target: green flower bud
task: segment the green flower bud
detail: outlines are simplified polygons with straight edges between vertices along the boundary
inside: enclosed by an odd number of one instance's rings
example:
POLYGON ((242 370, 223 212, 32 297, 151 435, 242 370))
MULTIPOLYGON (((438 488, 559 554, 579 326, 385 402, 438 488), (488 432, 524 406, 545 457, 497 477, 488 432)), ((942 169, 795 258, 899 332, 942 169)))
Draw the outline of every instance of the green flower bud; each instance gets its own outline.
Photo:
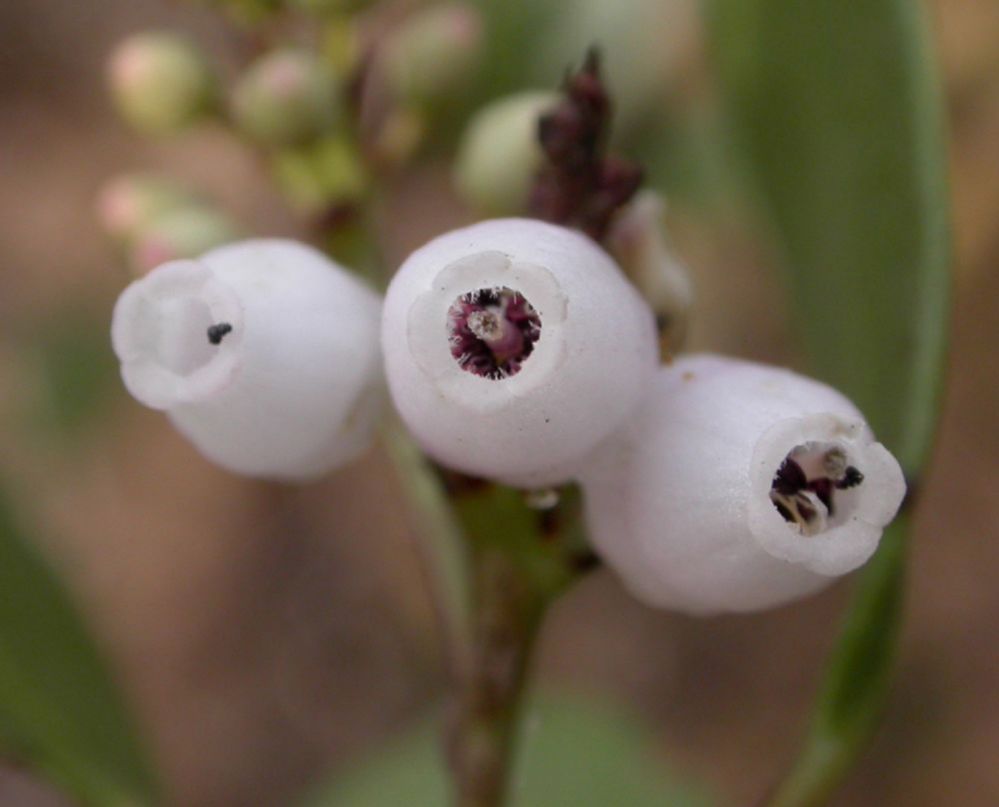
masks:
POLYGON ((120 43, 111 56, 108 66, 108 79, 113 98, 120 115, 138 131, 149 134, 170 134, 180 130, 201 118, 209 112, 216 97, 215 77, 208 63, 199 50, 186 38, 170 33, 151 32, 134 35, 120 43))
POLYGON ((318 214, 337 204, 355 201, 364 195, 368 187, 368 176, 356 148, 344 138, 332 136, 323 139, 315 144, 300 148, 287 150, 277 155, 274 165, 275 177, 279 185, 294 206, 305 214, 318 214))
POLYGON ((528 91, 502 98, 480 109, 472 118, 462 138, 454 174, 456 190, 464 201, 481 212, 495 216, 509 215, 524 212, 533 181, 544 160, 538 137, 539 117, 559 102, 558 93, 542 91, 528 91))
POLYGON ((113 238, 125 241, 132 239, 155 219, 177 209, 202 203, 201 197, 182 185, 168 178, 143 174, 127 174, 112 179, 101 189, 96 205, 98 218, 104 230, 113 238))
POLYGON ((429 8, 412 16, 389 38, 384 53, 386 77, 389 85, 399 98, 410 104, 432 104, 448 98, 464 89, 475 74, 482 51, 483 27, 481 15, 474 7, 457 4, 448 4, 429 8))
POLYGON ((266 145, 293 145, 307 141, 329 130, 338 120, 340 109, 339 87, 331 68, 314 54, 303 49, 287 48, 268 53, 251 65, 235 87, 232 100, 233 115, 238 128, 251 139, 266 145))
POLYGON ((143 274, 163 263, 172 260, 196 257, 217 246, 236 240, 242 236, 239 228, 227 214, 206 204, 183 207, 170 211, 155 219, 142 231, 138 233, 128 252, 129 265, 136 274, 143 274))
POLYGON ((413 108, 397 107, 387 115, 373 143, 373 147, 379 161, 388 166, 398 167, 406 163, 416 152, 425 139, 427 132, 426 116, 413 108))

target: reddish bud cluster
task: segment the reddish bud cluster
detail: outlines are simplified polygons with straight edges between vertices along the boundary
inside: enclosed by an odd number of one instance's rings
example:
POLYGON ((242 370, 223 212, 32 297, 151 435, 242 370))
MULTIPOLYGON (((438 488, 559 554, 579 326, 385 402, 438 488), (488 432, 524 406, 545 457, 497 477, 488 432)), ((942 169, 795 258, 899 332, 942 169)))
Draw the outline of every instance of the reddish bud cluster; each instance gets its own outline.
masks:
POLYGON ((540 119, 538 135, 547 160, 533 187, 530 202, 531 215, 551 222, 576 227, 599 241, 604 237, 615 212, 633 197, 642 182, 642 171, 638 166, 622 158, 604 155, 611 114, 611 103, 605 86, 601 78, 598 53, 591 49, 582 68, 567 77, 564 89, 564 101, 540 119))

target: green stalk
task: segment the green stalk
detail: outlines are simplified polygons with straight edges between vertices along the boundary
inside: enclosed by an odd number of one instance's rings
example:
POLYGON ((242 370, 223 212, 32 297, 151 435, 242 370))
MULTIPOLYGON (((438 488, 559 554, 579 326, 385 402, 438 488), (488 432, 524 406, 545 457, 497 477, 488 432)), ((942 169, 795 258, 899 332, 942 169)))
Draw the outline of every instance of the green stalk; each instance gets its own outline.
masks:
POLYGON ((456 492, 453 499, 466 533, 471 558, 472 580, 472 640, 467 667, 461 677, 453 705, 446 750, 454 785, 454 803, 460 807, 501 807, 507 802, 532 654, 548 605, 579 575, 571 529, 572 521, 560 517, 577 502, 565 495, 560 509, 542 514, 526 506, 523 492, 484 484, 476 489, 456 492))
POLYGON ((506 801, 510 787, 510 771, 514 757, 519 719, 531 656, 546 603, 507 552, 493 548, 484 548, 474 552, 475 586, 474 639, 470 663, 456 699, 456 710, 449 740, 448 756, 454 780, 455 802, 460 807, 501 807, 506 801))

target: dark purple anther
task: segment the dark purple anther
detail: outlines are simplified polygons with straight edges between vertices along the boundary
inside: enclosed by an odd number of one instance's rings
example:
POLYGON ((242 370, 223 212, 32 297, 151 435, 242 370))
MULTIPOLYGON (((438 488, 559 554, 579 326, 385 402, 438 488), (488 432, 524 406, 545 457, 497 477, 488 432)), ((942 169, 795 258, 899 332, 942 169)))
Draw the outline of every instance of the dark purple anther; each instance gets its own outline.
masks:
POLYGON ((784 495, 792 496, 806 488, 808 481, 806 476, 800 465, 788 456, 780 466, 772 482, 772 490, 784 495))
POLYGON ((835 483, 838 489, 849 489, 860 485, 864 479, 864 475, 856 468, 852 466, 848 466, 845 470, 843 478, 835 483))
POLYGON ((800 462, 788 454, 772 480, 770 496, 777 510, 786 521, 800 524, 803 529, 818 517, 816 501, 825 508, 826 516, 831 517, 836 514, 835 491, 854 488, 863 482, 864 476, 857 468, 846 464, 846 456, 843 450, 837 447, 827 449, 819 456, 803 446, 791 453, 802 461, 800 462), (810 477, 805 470, 807 466, 814 475, 810 477))

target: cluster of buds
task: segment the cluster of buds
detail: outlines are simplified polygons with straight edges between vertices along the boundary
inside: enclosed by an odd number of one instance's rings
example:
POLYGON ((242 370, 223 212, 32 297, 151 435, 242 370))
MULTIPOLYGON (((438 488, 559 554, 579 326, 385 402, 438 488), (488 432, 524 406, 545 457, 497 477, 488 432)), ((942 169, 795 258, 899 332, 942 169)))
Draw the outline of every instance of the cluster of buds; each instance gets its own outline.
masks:
MULTIPOLYGON (((186 36, 165 31, 138 33, 118 43, 108 62, 108 86, 121 117, 139 133, 160 137, 176 135, 208 123, 225 129, 253 148, 270 168, 276 185, 296 211, 325 227, 331 221, 347 221, 370 192, 372 174, 404 163, 421 143, 432 121, 452 108, 475 79, 484 40, 482 13, 472 5, 449 3, 409 9, 403 14, 383 15, 363 0, 208 0, 248 23, 273 15, 305 15, 322 28, 324 36, 255 50, 253 59, 242 65, 232 80, 223 80, 222 71, 186 36)), ((208 215, 205 227, 179 219, 151 238, 154 248, 128 248, 132 265, 141 271, 150 268, 150 256, 189 258, 236 237, 232 227, 224 239, 213 238, 225 217, 208 215), (160 249, 164 242, 185 244, 181 251, 160 249)))
POLYGON ((175 180, 151 174, 126 174, 109 181, 101 191, 97 203, 97 216, 104 230, 121 249, 129 266, 135 274, 140 275, 167 261, 195 257, 215 247, 231 242, 240 236, 240 228, 234 220, 211 201, 175 180))

